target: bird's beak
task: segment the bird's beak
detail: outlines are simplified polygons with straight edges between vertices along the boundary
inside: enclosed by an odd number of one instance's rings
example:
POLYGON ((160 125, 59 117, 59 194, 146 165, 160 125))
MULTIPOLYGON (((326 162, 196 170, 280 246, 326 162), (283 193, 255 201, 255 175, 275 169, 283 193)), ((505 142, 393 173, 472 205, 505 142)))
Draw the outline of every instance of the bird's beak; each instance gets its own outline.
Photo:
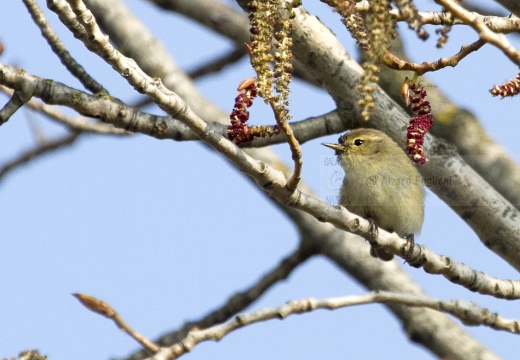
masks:
POLYGON ((322 144, 322 145, 330 148, 336 151, 343 151, 345 150, 343 145, 339 144, 323 143, 322 144))

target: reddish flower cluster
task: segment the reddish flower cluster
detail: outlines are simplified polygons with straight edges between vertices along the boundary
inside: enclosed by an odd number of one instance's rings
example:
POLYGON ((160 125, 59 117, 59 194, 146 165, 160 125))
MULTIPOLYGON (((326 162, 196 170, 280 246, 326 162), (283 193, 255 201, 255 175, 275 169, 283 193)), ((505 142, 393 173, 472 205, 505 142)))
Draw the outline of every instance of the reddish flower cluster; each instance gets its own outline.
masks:
POLYGON ((423 143, 424 145, 424 137, 431 127, 433 123, 433 117, 431 113, 431 107, 429 102, 424 99, 427 95, 423 87, 419 87, 416 83, 413 82, 409 84, 409 99, 411 106, 414 115, 410 121, 407 130, 407 150, 410 155, 413 162, 423 164, 427 161, 427 159, 424 154, 423 143))
POLYGON ((254 79, 246 79, 238 87, 240 94, 236 97, 234 109, 230 115, 231 124, 228 128, 228 138, 236 144, 239 144, 251 141, 256 137, 262 137, 271 136, 280 132, 279 126, 250 126, 245 123, 249 120, 249 113, 248 109, 253 103, 254 98, 257 96, 257 89, 254 83, 254 79))
POLYGON ((520 74, 518 74, 515 78, 501 85, 495 85, 490 91, 490 92, 493 96, 497 96, 499 95, 503 98, 509 96, 514 96, 520 93, 520 74))

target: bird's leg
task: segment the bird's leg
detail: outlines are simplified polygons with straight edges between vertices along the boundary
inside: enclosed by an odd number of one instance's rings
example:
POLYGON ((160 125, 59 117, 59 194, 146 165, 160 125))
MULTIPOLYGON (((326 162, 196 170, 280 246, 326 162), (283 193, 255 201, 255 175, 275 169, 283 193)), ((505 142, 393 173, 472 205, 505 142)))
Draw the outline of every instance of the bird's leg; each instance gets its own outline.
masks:
POLYGON ((369 238, 368 240, 371 246, 370 251, 370 255, 375 258, 377 258, 383 261, 389 261, 393 259, 394 255, 386 252, 386 251, 379 247, 374 243, 375 240, 378 235, 378 227, 374 219, 370 216, 368 216, 367 219, 369 222, 369 238))
POLYGON ((370 216, 366 218, 369 222, 369 242, 371 245, 378 235, 378 227, 374 219, 370 216))
POLYGON ((405 262, 408 262, 413 252, 415 244, 414 238, 414 234, 409 234, 406 238, 407 241, 405 246, 409 247, 408 248, 408 249, 405 256, 405 262))

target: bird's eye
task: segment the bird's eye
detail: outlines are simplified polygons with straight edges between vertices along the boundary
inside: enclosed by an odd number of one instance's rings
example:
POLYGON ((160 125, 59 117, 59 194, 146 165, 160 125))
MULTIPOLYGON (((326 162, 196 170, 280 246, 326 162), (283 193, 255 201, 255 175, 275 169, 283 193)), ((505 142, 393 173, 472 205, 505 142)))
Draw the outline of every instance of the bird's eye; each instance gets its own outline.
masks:
POLYGON ((355 139, 354 141, 354 145, 357 146, 358 146, 362 145, 364 141, 361 139, 355 139))
POLYGON ((342 143, 343 136, 340 136, 338 139, 338 143, 342 143))

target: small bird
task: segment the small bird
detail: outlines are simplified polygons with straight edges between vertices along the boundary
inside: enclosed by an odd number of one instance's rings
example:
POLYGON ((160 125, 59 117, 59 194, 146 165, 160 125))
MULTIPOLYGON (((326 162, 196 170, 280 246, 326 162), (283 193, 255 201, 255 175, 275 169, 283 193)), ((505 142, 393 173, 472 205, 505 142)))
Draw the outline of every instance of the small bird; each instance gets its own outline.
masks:
MULTIPOLYGON (((338 144, 323 143, 322 145, 334 149, 339 161, 345 172, 345 176, 340 193, 340 205, 344 206, 351 212, 367 219, 389 232, 396 232, 399 236, 406 237, 413 246, 414 234, 419 233, 422 227, 424 216, 424 199, 425 193, 421 176, 403 149, 383 132, 377 130, 361 128, 349 132, 339 137, 338 144)), ((372 256, 385 261, 391 260, 393 256, 382 249, 372 247, 370 252, 372 256)))

